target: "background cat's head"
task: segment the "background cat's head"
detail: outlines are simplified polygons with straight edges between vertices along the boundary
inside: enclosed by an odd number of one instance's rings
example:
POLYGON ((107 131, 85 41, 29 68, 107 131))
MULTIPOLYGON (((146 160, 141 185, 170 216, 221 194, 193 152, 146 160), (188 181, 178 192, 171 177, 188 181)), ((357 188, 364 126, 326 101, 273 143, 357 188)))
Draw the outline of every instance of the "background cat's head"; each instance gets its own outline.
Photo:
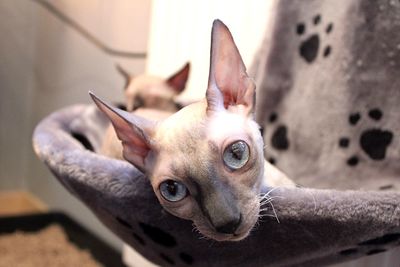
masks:
POLYGON ((157 76, 153 76, 145 74, 135 76, 131 75, 124 69, 120 65, 116 65, 118 72, 124 77, 125 81, 124 92, 126 101, 127 111, 132 111, 138 108, 152 108, 161 110, 174 112, 180 109, 180 104, 175 101, 176 96, 182 93, 185 88, 189 76, 190 66, 189 61, 184 67, 170 77, 166 79, 157 76))
POLYGON ((215 21, 213 25, 209 81, 205 99, 186 107, 161 122, 152 122, 109 106, 92 95, 99 108, 108 115, 123 146, 123 154, 125 159, 147 174, 155 193, 163 207, 172 214, 182 218, 192 220, 198 231, 206 237, 220 241, 233 241, 243 239, 248 235, 258 219, 260 204, 259 196, 264 164, 263 143, 259 128, 253 119, 255 100, 255 85, 247 75, 240 55, 228 29, 221 21, 215 21))

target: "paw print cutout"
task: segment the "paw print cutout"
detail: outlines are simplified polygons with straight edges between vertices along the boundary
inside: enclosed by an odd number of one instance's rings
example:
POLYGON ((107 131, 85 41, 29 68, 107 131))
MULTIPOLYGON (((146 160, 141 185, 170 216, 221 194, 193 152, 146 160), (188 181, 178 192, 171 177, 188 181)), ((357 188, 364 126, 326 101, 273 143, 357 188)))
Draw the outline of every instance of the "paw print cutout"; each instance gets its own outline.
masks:
MULTIPOLYGON (((392 142, 393 137, 393 133, 389 130, 375 127, 371 127, 364 130, 361 134, 359 138, 359 145, 362 150, 371 160, 378 161, 384 160, 386 156, 386 152, 388 148, 392 142)), ((376 122, 380 121, 383 117, 383 113, 379 108, 376 108, 369 110, 368 115, 369 119, 376 122)), ((349 114, 348 121, 351 126, 356 126, 362 118, 360 112, 349 114)), ((350 139, 347 137, 340 137, 338 144, 340 148, 345 149, 350 146, 350 139)), ((354 155, 348 158, 347 163, 350 166, 356 166, 359 162, 359 155, 354 155)))
MULTIPOLYGON (((296 25, 296 33, 301 37, 308 35, 303 40, 300 44, 299 49, 299 54, 307 63, 311 63, 315 61, 319 53, 320 48, 321 44, 321 35, 314 30, 315 33, 309 34, 307 35, 307 29, 306 24, 301 22, 296 25)), ((313 19, 311 25, 310 30, 313 30, 313 28, 317 28, 322 22, 321 15, 316 15, 313 19)), ((328 57, 332 53, 332 48, 330 45, 326 45, 323 50, 322 54, 324 58, 328 57)), ((330 22, 324 25, 324 34, 329 35, 333 30, 333 23, 330 22)))

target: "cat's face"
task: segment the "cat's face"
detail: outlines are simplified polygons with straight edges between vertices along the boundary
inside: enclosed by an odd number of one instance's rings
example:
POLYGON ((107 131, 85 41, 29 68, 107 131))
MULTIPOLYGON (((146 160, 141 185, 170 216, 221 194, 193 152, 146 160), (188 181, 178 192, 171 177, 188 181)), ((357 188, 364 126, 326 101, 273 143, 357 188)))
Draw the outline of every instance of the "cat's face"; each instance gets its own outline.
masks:
POLYGON ((187 107, 167 119, 158 126, 152 139, 155 145, 154 152, 150 153, 145 163, 152 186, 162 206, 170 213, 181 218, 192 220, 194 225, 201 234, 209 238, 220 241, 234 241, 243 239, 248 235, 258 219, 260 186, 263 175, 263 142, 257 125, 253 120, 228 110, 223 110, 210 116, 206 115, 206 107, 202 104, 187 107), (173 125, 174 131, 168 130, 173 125))
POLYGON ((170 86, 166 83, 164 79, 158 77, 146 75, 141 75, 132 79, 125 91, 125 96, 126 100, 127 110, 131 111, 140 108, 153 108, 162 110, 167 111, 176 111, 177 107, 174 101, 174 97, 178 94, 175 90, 172 90, 170 86))
POLYGON ((118 71, 125 77, 125 88, 124 92, 126 101, 127 110, 132 111, 138 108, 151 108, 173 112, 179 110, 179 104, 174 100, 184 89, 189 75, 190 65, 188 62, 184 67, 170 77, 166 79, 160 77, 144 74, 136 76, 129 75, 122 67, 117 66, 118 71))
POLYGON ((233 241, 245 238, 249 233, 258 219, 260 205, 259 196, 264 164, 262 139, 257 125, 254 121, 255 85, 248 76, 239 52, 227 27, 221 21, 214 21, 212 33, 210 75, 205 99, 186 107, 161 122, 152 122, 145 119, 109 106, 92 95, 93 99, 99 107, 110 119, 123 146, 123 157, 146 174, 162 206, 171 213, 181 218, 192 220, 200 233, 209 238, 221 241, 233 241))

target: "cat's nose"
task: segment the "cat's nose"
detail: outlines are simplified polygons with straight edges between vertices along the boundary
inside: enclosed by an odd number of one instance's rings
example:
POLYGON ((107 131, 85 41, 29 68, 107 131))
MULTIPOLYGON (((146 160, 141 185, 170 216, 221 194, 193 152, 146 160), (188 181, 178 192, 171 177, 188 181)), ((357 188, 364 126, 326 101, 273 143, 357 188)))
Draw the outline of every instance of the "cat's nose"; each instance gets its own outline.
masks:
POLYGON ((239 217, 227 222, 227 223, 224 224, 219 226, 215 226, 216 231, 220 233, 229 234, 234 234, 237 229, 242 221, 242 218, 241 213, 239 217))

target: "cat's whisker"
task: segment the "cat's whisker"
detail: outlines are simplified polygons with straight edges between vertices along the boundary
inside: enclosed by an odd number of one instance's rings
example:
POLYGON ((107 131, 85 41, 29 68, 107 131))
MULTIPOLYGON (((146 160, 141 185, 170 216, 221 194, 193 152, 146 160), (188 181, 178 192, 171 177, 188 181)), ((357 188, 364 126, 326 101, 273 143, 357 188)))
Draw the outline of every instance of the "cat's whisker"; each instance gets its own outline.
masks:
POLYGON ((265 203, 270 202, 278 198, 281 199, 285 198, 284 197, 278 196, 273 196, 275 197, 270 197, 263 199, 261 199, 260 203, 261 205, 265 203))
POLYGON ((273 201, 271 200, 267 201, 266 201, 262 203, 261 203, 260 207, 263 208, 265 208, 263 207, 271 203, 273 201))
POLYGON ((192 227, 192 232, 197 233, 199 235, 198 238, 199 240, 206 239, 207 239, 207 236, 206 238, 194 223, 192 223, 193 229, 192 227))
POLYGON ((267 201, 263 203, 260 205, 260 209, 265 209, 269 210, 268 206, 272 203, 274 202, 271 200, 269 201, 267 201))
POLYGON ((260 212, 268 211, 272 210, 272 209, 265 207, 267 208, 260 209, 260 212))
POLYGON ((268 197, 266 198, 264 198, 260 199, 260 203, 264 203, 263 202, 271 200, 273 198, 268 197))
POLYGON ((274 191, 281 188, 280 186, 276 186, 278 187, 274 187, 269 190, 269 191, 265 193, 261 193, 261 195, 267 195, 267 196, 274 191))
POLYGON ((270 214, 264 214, 259 217, 261 219, 265 217, 277 218, 274 216, 276 215, 270 214))
POLYGON ((262 197, 261 195, 260 200, 271 198, 271 196, 265 195, 263 196, 262 197))
POLYGON ((284 197, 278 196, 264 196, 260 198, 259 199, 260 205, 264 205, 264 204, 279 198, 281 199, 284 197))
POLYGON ((278 223, 280 223, 280 221, 277 214, 273 204, 271 203, 273 202, 270 203, 274 214, 278 223))
POLYGON ((271 196, 265 195, 267 196, 261 196, 260 199, 265 199, 279 197, 277 196, 271 196))
POLYGON ((280 221, 277 214, 273 204, 272 202, 276 199, 278 198, 283 199, 283 197, 281 196, 269 196, 274 190, 278 188, 277 186, 276 188, 272 188, 272 189, 265 193, 261 194, 260 201, 260 205, 259 218, 266 217, 266 216, 271 217, 275 217, 278 223, 280 223, 280 221), (269 204, 271 206, 273 214, 263 214, 263 212, 270 211, 270 208, 266 207, 262 207, 267 205, 269 204))
POLYGON ((266 221, 267 220, 263 219, 267 217, 276 219, 276 216, 274 214, 270 214, 267 213, 263 214, 258 215, 258 221, 257 219, 256 227, 259 227, 261 223, 266 221))
POLYGON ((270 204, 272 205, 272 201, 273 201, 278 198, 280 199, 284 199, 283 198, 282 196, 271 196, 273 197, 269 197, 262 199, 261 198, 260 205, 261 209, 262 207, 267 205, 270 204))

